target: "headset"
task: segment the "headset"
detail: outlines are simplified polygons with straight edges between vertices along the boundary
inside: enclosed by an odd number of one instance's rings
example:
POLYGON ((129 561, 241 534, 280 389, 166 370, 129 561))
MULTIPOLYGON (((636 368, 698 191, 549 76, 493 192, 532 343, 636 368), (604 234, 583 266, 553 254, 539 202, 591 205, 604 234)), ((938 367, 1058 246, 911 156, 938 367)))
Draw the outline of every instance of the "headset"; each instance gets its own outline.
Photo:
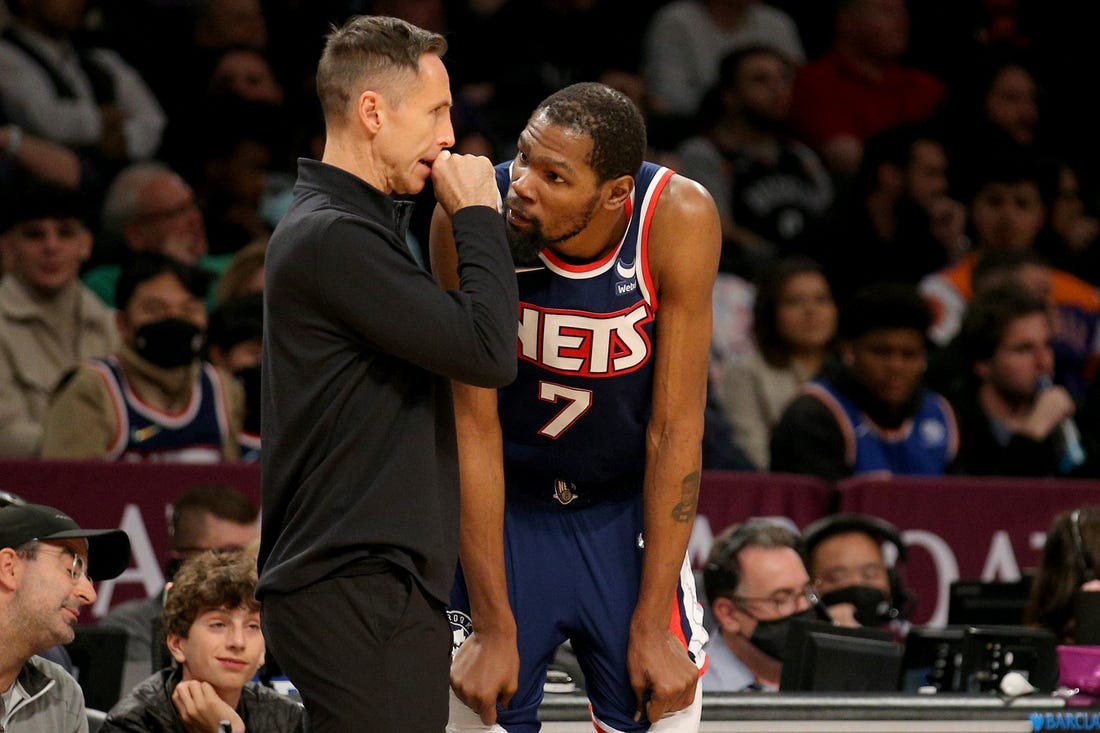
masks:
POLYGON ((1080 522, 1081 508, 1073 510, 1070 515, 1070 521, 1071 533, 1075 550, 1076 559, 1082 578, 1082 584, 1097 579, 1097 574, 1093 559, 1090 553, 1086 552, 1081 532, 1080 522))
POLYGON ((905 586, 897 569, 897 564, 903 564, 907 561, 908 553, 899 529, 891 523, 881 518, 869 515, 849 513, 836 513, 817 520, 803 529, 802 538, 808 568, 814 549, 824 540, 835 535, 856 532, 868 535, 880 544, 889 542, 896 550, 897 556, 895 566, 887 569, 892 605, 897 613, 897 618, 904 620, 910 616, 916 605, 917 597, 905 586))

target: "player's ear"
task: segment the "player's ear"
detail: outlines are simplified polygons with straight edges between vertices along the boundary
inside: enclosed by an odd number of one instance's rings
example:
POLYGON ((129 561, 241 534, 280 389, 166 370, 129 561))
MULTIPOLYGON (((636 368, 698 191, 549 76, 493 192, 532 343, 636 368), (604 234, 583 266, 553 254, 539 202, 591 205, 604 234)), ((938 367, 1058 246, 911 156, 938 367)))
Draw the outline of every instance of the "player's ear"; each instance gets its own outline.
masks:
POLYGON ((631 176, 621 176, 610 180, 604 184, 605 190, 605 200, 604 207, 610 209, 617 209, 622 207, 633 191, 634 181, 631 176))

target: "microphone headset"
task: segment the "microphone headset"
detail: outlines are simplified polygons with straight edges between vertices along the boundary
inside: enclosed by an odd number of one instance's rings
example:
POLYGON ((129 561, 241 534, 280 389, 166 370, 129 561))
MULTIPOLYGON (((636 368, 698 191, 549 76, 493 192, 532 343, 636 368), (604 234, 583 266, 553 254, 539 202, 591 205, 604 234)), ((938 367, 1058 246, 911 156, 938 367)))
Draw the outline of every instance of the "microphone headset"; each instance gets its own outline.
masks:
POLYGON ((1070 527, 1078 566, 1082 580, 1082 584, 1097 579, 1097 574, 1092 555, 1086 551, 1081 532, 1080 522, 1081 508, 1073 510, 1070 515, 1070 527))
POLYGON ((907 559, 907 549, 902 539, 900 530, 893 524, 883 519, 868 515, 849 513, 836 513, 817 520, 806 527, 801 535, 808 567, 815 548, 824 540, 835 535, 855 532, 867 535, 880 544, 887 543, 896 549, 896 562, 894 567, 887 568, 892 610, 891 616, 904 620, 910 616, 916 604, 916 596, 904 585, 896 565, 905 563, 907 559))

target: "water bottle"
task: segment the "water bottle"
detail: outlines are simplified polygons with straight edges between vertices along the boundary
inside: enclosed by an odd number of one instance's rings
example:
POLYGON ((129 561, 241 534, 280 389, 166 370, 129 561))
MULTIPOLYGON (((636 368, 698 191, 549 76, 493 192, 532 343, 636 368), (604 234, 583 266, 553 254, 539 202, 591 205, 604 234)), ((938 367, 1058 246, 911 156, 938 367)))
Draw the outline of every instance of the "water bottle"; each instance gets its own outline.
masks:
MULTIPOLYGON (((1059 462, 1059 472, 1064 475, 1070 473, 1085 462, 1086 455, 1077 426, 1071 417, 1066 417, 1056 429, 1060 438, 1062 450, 1059 462)), ((1054 384, 1049 376, 1042 376, 1037 383, 1040 390, 1048 388, 1054 384)))

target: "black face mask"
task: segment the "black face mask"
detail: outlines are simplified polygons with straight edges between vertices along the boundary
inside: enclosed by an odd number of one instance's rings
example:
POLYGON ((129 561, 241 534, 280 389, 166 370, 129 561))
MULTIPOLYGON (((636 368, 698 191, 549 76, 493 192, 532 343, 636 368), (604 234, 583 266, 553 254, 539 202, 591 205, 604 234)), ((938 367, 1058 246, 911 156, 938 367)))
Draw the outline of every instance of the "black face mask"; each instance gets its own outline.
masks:
POLYGON ((774 659, 782 660, 786 646, 792 619, 818 620, 820 618, 817 611, 811 608, 777 620, 758 621, 755 629, 749 640, 751 644, 761 651, 774 659))
POLYGON ((197 358, 202 348, 204 337, 202 330, 191 322, 175 318, 170 318, 143 325, 136 330, 134 348, 141 357, 154 364, 163 368, 173 368, 187 365, 197 358))
POLYGON ((863 626, 876 626, 886 623, 899 615, 897 610, 892 607, 884 592, 880 589, 866 586, 852 586, 832 591, 822 596, 820 600, 828 607, 839 603, 851 603, 855 608, 854 619, 863 626))
POLYGON ((245 415, 243 427, 245 432, 258 435, 260 431, 260 408, 261 398, 260 393, 261 367, 257 365, 239 370, 233 374, 241 383, 245 393, 245 415))

